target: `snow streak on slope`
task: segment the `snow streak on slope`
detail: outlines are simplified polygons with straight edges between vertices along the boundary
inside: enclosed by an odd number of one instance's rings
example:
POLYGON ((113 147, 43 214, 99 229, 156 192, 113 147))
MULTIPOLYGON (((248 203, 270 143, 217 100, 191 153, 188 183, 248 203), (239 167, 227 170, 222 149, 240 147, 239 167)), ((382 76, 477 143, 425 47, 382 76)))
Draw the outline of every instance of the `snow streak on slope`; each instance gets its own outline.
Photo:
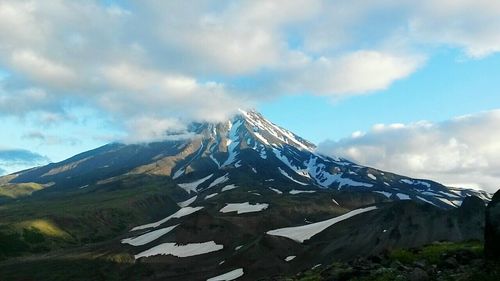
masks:
POLYGON ((207 281, 229 281, 234 280, 244 275, 244 273, 243 268, 239 268, 234 270, 233 270, 224 274, 211 278, 207 279, 207 281))
POLYGON ((127 238, 120 241, 125 244, 129 244, 133 246, 139 246, 147 244, 157 239, 166 234, 179 225, 176 225, 168 227, 152 231, 134 238, 127 238))
POLYGON ((278 194, 283 194, 283 192, 275 188, 269 187, 268 188, 278 194))
POLYGON ((213 176, 213 174, 211 174, 208 176, 193 182, 187 183, 178 184, 179 187, 183 188, 186 192, 190 193, 193 192, 197 192, 197 187, 204 182, 213 176))
POLYGON ((227 143, 228 158, 227 159, 220 167, 224 167, 234 163, 239 153, 236 148, 240 145, 238 134, 238 130, 243 123, 243 120, 236 120, 234 124, 231 125, 231 129, 230 129, 228 138, 227 143))
POLYGON ((297 194, 306 193, 314 193, 317 191, 313 190, 297 190, 293 189, 295 190, 291 190, 289 193, 293 195, 297 194))
POLYGON ((318 184, 323 187, 329 187, 334 183, 338 183, 340 189, 344 186, 365 187, 373 187, 373 184, 371 184, 355 181, 349 178, 344 178, 342 174, 336 174, 334 175, 326 171, 326 165, 322 163, 318 163, 319 157, 315 157, 311 155, 310 159, 306 162, 309 175, 314 179, 315 179, 318 184))
POLYGON ((218 193, 214 193, 210 194, 206 196, 205 195, 205 200, 212 198, 218 195, 218 193))
POLYGON ((327 220, 311 224, 301 226, 284 228, 268 231, 267 234, 275 236, 280 236, 288 238, 298 242, 302 243, 317 234, 321 232, 327 228, 339 222, 350 218, 357 215, 377 209, 374 205, 370 207, 362 208, 351 211, 343 215, 327 220))
POLYGON ((202 207, 187 207, 179 209, 176 213, 175 213, 163 219, 156 222, 139 226, 133 228, 131 231, 139 230, 144 229, 157 227, 171 219, 175 218, 179 218, 192 214, 204 208, 202 207))
POLYGON ((285 171, 279 167, 278 168, 278 169, 282 175, 283 175, 287 178, 296 183, 301 185, 306 186, 309 184, 298 181, 293 178, 285 171))
POLYGON ((228 174, 225 174, 225 175, 216 179, 210 184, 208 188, 210 188, 217 185, 228 181, 229 179, 229 178, 228 174))
POLYGON ((223 249, 223 245, 216 244, 213 240, 208 242, 200 243, 194 243, 183 245, 179 245, 175 243, 164 243, 156 246, 150 249, 135 255, 135 259, 138 259, 142 257, 146 257, 158 255, 171 255, 179 257, 187 257, 199 255, 208 253, 218 251, 223 249))
POLYGON ((195 201, 196 201, 197 197, 198 196, 195 196, 185 201, 179 202, 178 201, 177 205, 182 208, 186 207, 190 205, 195 201))
POLYGON ((233 212, 237 212, 237 214, 247 213, 252 212, 257 212, 262 211, 268 208, 269 205, 265 203, 260 204, 262 203, 251 204, 248 202, 244 202, 246 203, 230 203, 226 204, 226 206, 221 209, 220 212, 224 213, 233 212))
POLYGON ((233 184, 229 184, 231 185, 228 185, 222 188, 221 191, 222 192, 228 191, 233 189, 237 188, 237 186, 233 184))

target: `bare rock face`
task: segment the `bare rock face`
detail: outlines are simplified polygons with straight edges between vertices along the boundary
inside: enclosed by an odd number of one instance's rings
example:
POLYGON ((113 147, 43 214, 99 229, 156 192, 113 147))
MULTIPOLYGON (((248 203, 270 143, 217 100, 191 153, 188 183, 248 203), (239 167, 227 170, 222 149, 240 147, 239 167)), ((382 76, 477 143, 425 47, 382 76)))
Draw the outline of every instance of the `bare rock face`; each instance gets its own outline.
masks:
POLYGON ((488 259, 500 260, 500 190, 495 193, 492 200, 489 204, 486 210, 485 227, 485 254, 488 259))

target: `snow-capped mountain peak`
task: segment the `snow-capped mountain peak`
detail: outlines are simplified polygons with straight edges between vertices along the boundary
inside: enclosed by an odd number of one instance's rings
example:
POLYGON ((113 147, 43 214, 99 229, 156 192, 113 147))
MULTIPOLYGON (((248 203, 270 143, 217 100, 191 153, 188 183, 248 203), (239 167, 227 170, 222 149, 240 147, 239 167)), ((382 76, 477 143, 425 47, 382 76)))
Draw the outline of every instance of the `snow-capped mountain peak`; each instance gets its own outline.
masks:
POLYGON ((491 196, 487 193, 465 189, 461 190, 451 189, 433 181, 410 178, 359 165, 344 159, 328 157, 315 152, 315 145, 291 132, 273 123, 254 110, 240 110, 238 114, 225 122, 215 123, 193 123, 188 129, 195 137, 188 139, 169 140, 143 145, 110 144, 94 150, 80 154, 62 162, 18 173, 9 181, 14 182, 33 182, 42 184, 69 187, 79 187, 111 180, 117 176, 143 174, 170 177, 188 194, 201 192, 222 184, 238 186, 243 184, 262 185, 268 189, 270 183, 282 186, 280 192, 313 192, 326 189, 331 190, 369 193, 381 200, 413 200, 445 208, 458 207, 466 196, 475 195, 487 201, 491 196))

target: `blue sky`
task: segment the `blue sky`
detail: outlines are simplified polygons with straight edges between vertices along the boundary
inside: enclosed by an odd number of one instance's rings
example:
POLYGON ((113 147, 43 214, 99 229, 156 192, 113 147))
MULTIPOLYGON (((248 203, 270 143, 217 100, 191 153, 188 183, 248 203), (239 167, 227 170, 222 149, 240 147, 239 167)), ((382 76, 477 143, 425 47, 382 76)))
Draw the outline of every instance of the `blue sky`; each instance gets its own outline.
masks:
POLYGON ((229 118, 240 108, 256 108, 274 122, 316 143, 322 153, 345 157, 360 163, 416 177, 430 178, 449 184, 493 190, 500 179, 500 148, 497 141, 500 137, 500 37, 500 2, 469 0, 418 1, 402 0, 366 1, 362 0, 218 1, 101 1, 65 0, 49 2, 4 0, 0 2, 0 121, 2 125, 0 151, 28 151, 24 155, 41 155, 32 161, 15 161, 0 157, 0 169, 11 172, 50 160, 57 161, 115 140, 130 143, 162 140, 169 130, 181 131, 192 121, 220 122, 229 118))
POLYGON ((346 99, 335 100, 328 97, 320 97, 306 94, 283 97, 262 105, 258 108, 266 117, 278 124, 283 126, 312 141, 316 144, 326 139, 332 139, 336 140, 347 136, 356 131, 367 131, 374 125, 378 123, 408 123, 424 120, 437 122, 446 120, 463 115, 500 108, 500 55, 493 55, 485 59, 466 59, 460 50, 452 49, 443 49, 434 54, 425 65, 409 77, 396 82, 387 89, 346 99))

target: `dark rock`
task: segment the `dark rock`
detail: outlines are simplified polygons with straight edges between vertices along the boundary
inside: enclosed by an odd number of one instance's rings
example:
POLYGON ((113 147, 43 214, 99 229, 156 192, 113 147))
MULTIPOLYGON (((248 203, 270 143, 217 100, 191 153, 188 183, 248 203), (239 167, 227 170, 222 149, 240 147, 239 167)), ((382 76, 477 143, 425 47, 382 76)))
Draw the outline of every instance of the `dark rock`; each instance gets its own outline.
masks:
POLYGON ((415 261, 413 264, 413 266, 423 269, 426 269, 426 262, 423 260, 418 260, 420 261, 415 261))
POLYGON ((429 280, 429 276, 427 272, 422 269, 418 268, 414 268, 408 276, 408 280, 411 281, 425 281, 429 280))
POLYGON ((466 197, 465 197, 459 209, 463 215, 477 214, 479 212, 484 212, 485 207, 485 203, 483 200, 476 196, 468 196, 466 197))
POLYGON ((375 256, 371 256, 367 259, 370 261, 374 263, 381 263, 382 261, 382 257, 378 255, 373 255, 375 256))
POLYGON ((445 259, 443 263, 443 267, 444 266, 451 269, 456 268, 459 266, 457 259, 453 257, 448 257, 450 258, 445 259))
POLYGON ((492 201, 488 205, 486 210, 485 225, 485 242, 484 251, 487 258, 493 260, 500 260, 500 191, 497 191, 493 197, 492 201))

